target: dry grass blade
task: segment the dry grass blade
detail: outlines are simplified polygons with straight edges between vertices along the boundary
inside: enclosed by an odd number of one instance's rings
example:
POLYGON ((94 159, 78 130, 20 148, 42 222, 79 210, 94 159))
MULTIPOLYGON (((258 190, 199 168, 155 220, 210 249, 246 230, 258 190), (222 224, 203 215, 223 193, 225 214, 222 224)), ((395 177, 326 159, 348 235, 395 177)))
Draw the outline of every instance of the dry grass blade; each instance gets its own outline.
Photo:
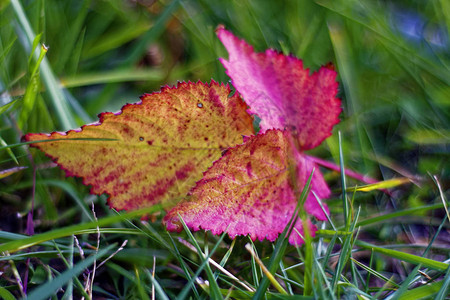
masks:
POLYGON ((250 244, 248 242, 245 246, 245 249, 250 253, 262 270, 272 284, 280 293, 284 295, 289 295, 270 272, 257 255, 250 244))
MULTIPOLYGON (((255 292, 254 288, 249 286, 248 283, 245 282, 241 280, 236 277, 223 267, 212 259, 210 257, 208 260, 209 262, 223 273, 238 283, 247 290, 251 292, 255 292)), ((198 253, 194 246, 185 240, 179 237, 178 241, 195 253, 199 254, 198 253)))
POLYGON ((434 175, 432 176, 433 180, 438 188, 440 196, 441 199, 445 209, 447 216, 447 217, 450 223, 450 215, 448 207, 448 203, 443 192, 442 188, 436 175, 434 175))

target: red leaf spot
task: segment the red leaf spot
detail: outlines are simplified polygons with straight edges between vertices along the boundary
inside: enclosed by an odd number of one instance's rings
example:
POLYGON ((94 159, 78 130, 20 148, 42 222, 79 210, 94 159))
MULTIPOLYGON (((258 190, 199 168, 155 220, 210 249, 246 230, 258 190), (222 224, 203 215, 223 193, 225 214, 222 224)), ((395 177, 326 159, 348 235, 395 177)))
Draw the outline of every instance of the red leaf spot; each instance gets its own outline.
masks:
POLYGON ((252 171, 252 169, 251 162, 248 162, 246 166, 247 173, 249 177, 252 177, 253 176, 252 171))
POLYGON ((151 199, 159 198, 164 195, 166 194, 166 193, 173 184, 174 184, 175 180, 173 178, 169 180, 164 179, 157 181, 156 185, 155 183, 156 188, 152 189, 148 194, 147 192, 146 198, 151 199))
POLYGON ((176 180, 182 180, 187 178, 190 174, 189 174, 193 169, 192 165, 188 163, 188 165, 183 166, 180 170, 176 171, 175 175, 176 176, 169 179, 164 179, 160 180, 154 185, 157 187, 151 190, 147 193, 146 198, 150 199, 159 198, 167 193, 168 190, 175 184, 176 180))
POLYGON ((107 185, 110 182, 115 181, 113 180, 117 179, 118 175, 116 172, 112 172, 104 178, 104 181, 107 185))
POLYGON ((130 128, 128 126, 124 126, 126 127, 123 127, 123 132, 125 135, 130 134, 130 128))
POLYGON ((152 145, 154 143, 152 142, 154 141, 151 140, 147 141, 148 146, 149 145, 152 145))
POLYGON ((193 170, 192 166, 190 164, 185 166, 179 170, 177 170, 175 174, 177 179, 180 180, 182 180, 188 177, 190 172, 193 170))

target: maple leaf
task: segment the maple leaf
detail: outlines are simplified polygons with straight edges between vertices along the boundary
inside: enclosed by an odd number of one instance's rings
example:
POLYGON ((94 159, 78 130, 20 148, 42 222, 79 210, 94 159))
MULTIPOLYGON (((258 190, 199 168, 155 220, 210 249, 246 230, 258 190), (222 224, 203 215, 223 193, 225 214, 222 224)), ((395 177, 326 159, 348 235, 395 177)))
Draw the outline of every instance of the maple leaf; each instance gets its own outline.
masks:
MULTIPOLYGON (((177 231, 182 229, 178 214, 182 217, 187 226, 195 230, 203 229, 209 230, 214 234, 220 234, 225 231, 233 238, 238 235, 249 235, 253 239, 274 241, 287 225, 295 209, 298 200, 295 195, 294 190, 290 182, 290 175, 288 169, 289 159, 291 155, 297 165, 297 181, 300 186, 305 186, 309 176, 314 167, 314 163, 305 155, 297 151, 289 140, 290 131, 270 130, 265 133, 250 137, 245 143, 229 149, 223 157, 214 163, 192 190, 187 200, 182 202, 176 206, 165 216, 164 221, 168 230, 177 231)), ((307 213, 316 217, 320 220, 325 220, 326 216, 312 193, 316 194, 320 198, 329 198, 330 192, 322 175, 316 170, 312 178, 311 189, 304 206, 307 213)), ((294 231, 288 239, 293 244, 300 244, 304 241, 294 231)), ((302 222, 299 218, 294 227, 302 234, 302 222)), ((313 236, 317 228, 310 223, 310 231, 313 236)))
POLYGON ((262 132, 268 129, 275 128, 282 129, 287 128, 295 132, 297 136, 300 150, 307 150, 317 146, 326 138, 331 135, 332 127, 339 122, 338 117, 341 111, 341 102, 336 97, 338 85, 336 78, 337 73, 330 67, 323 67, 309 76, 309 69, 304 69, 302 61, 294 56, 286 56, 270 48, 262 53, 254 52, 253 47, 220 26, 217 30, 218 37, 223 43, 229 54, 228 60, 222 58, 220 59, 232 81, 232 83, 250 107, 249 113, 258 115, 261 119, 260 127, 262 132))
POLYGON ((91 192, 95 194, 109 193, 109 205, 117 210, 141 208, 172 199, 183 197, 212 163, 220 157, 224 149, 243 142, 242 136, 254 134, 251 118, 246 111, 247 106, 237 94, 229 97, 230 87, 212 81, 211 84, 195 83, 179 83, 177 87, 165 87, 159 92, 143 95, 140 102, 126 105, 117 113, 100 113, 98 123, 83 126, 78 130, 71 130, 66 133, 55 132, 51 134, 28 134, 23 138, 28 141, 55 140, 48 142, 30 144, 44 152, 66 171, 66 175, 82 177, 84 184, 92 186, 91 192), (99 140, 79 140, 81 139, 101 139, 99 140))

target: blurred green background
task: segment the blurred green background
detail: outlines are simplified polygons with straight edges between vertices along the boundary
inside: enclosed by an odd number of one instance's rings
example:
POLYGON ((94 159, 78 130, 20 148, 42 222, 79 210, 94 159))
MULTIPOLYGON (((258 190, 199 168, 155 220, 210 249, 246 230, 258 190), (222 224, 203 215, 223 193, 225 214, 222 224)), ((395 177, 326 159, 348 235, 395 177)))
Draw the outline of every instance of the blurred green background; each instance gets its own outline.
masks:
MULTIPOLYGON (((71 129, 96 120, 96 115, 103 111, 118 111, 126 102, 136 102, 140 94, 159 90, 162 85, 172 85, 179 81, 229 81, 217 57, 228 55, 213 32, 219 24, 223 24, 236 35, 245 39, 260 52, 269 47, 300 57, 312 71, 329 62, 333 62, 339 74, 340 96, 343 101, 342 122, 334 129, 343 133, 343 146, 347 165, 357 171, 381 180, 399 176, 419 176, 430 179, 427 173, 436 174, 444 183, 449 179, 448 156, 450 100, 449 51, 450 6, 447 1, 146 1, 20 1, 26 18, 20 15, 14 1, 1 2, 0 53, 0 75, 1 105, 16 100, 13 106, 1 114, 0 135, 6 144, 18 143, 21 133, 71 129), (31 76, 35 62, 30 57, 33 41, 43 43, 50 48, 43 62, 49 66, 38 76, 31 76), (32 80, 37 93, 30 97, 23 97, 28 85, 32 80), (38 34, 40 39, 32 40, 38 34)), ((338 157, 337 133, 314 152, 325 158, 330 155, 336 162, 338 157)), ((2 170, 15 166, 14 160, 5 150, 0 153, 2 170)), ((14 156, 23 158, 23 150, 13 149, 14 156)))
MULTIPOLYGON (((32 1, 0 0, 0 137, 3 146, 19 143, 23 133, 69 130, 97 120, 96 114, 105 111, 117 111, 126 103, 138 102, 138 95, 159 90, 162 85, 174 85, 178 81, 229 81, 218 58, 228 55, 213 31, 220 23, 261 52, 270 47, 303 59, 305 65, 313 71, 332 61, 339 74, 339 96, 343 101, 342 122, 334 128, 335 134, 310 153, 331 161, 339 162, 338 130, 342 132, 342 143, 346 167, 380 180, 408 176, 413 182, 395 190, 390 197, 382 193, 360 194, 355 199, 355 206, 362 206, 361 215, 367 217, 376 213, 409 208, 436 202, 439 192, 430 175, 436 175, 444 192, 449 189, 450 93, 450 2, 446 0, 414 1, 337 0, 297 1, 250 0, 238 1, 179 0, 167 1, 36 0, 32 1), (40 49, 39 42, 50 48, 41 63, 41 73, 35 71, 40 49)), ((88 189, 72 178, 66 179, 60 169, 40 169, 37 178, 48 182, 38 185, 35 208, 36 231, 44 231, 49 227, 83 221, 72 198, 88 202, 88 189)), ((25 215, 31 206, 32 172, 30 168, 0 179, 1 230, 24 233, 25 215)), ((442 210, 425 218, 404 221, 420 227, 396 227, 391 223, 366 232, 370 238, 382 241, 416 241, 430 233, 424 228, 445 214, 442 210)), ((0 170, 30 165, 25 146, 0 150, 0 170)), ((331 212, 339 220, 342 209, 339 197, 339 173, 328 171, 326 177, 336 193, 330 200, 331 212)), ((37 166, 49 161, 42 154, 33 151, 37 166)), ((362 183, 350 180, 349 186, 362 183)), ((448 231, 441 242, 448 238, 448 231)), ((106 206, 103 214, 109 214, 106 206)))

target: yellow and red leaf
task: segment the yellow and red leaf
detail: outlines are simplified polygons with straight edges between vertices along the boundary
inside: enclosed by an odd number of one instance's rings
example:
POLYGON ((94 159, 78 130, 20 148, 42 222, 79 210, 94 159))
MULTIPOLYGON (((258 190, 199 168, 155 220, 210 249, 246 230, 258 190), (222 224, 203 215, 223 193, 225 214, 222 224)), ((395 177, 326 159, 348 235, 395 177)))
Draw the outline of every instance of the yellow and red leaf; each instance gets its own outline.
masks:
POLYGON ((30 144, 44 152, 66 171, 66 175, 82 177, 84 184, 92 186, 91 192, 95 194, 107 193, 110 197, 108 201, 110 206, 118 210, 140 208, 183 197, 202 176, 203 172, 216 160, 220 158, 223 150, 227 148, 243 142, 243 135, 253 135, 252 119, 246 111, 247 106, 237 94, 229 97, 230 91, 229 87, 212 81, 211 84, 195 83, 179 83, 177 87, 165 87, 159 92, 143 95, 140 102, 126 105, 117 113, 100 113, 98 123, 83 126, 78 130, 71 130, 66 133, 55 132, 51 134, 27 134, 23 139, 30 141, 55 140, 30 144))
MULTIPOLYGON (((307 156, 295 150, 288 139, 289 131, 270 130, 265 133, 250 137, 245 143, 229 149, 223 157, 214 163, 192 190, 189 197, 169 211, 164 220, 168 230, 178 231, 182 229, 178 214, 182 217, 185 223, 194 230, 204 229, 209 230, 214 234, 219 234, 225 231, 233 238, 238 235, 249 235, 253 239, 267 239, 271 241, 275 240, 288 223, 294 212, 297 202, 288 170, 289 156, 293 155, 292 160, 296 163, 298 188, 302 189, 315 165, 307 156)), ((325 220, 326 216, 312 192, 320 198, 325 198, 330 195, 330 191, 319 170, 315 170, 311 185, 311 192, 306 201, 304 207, 307 213, 316 217, 320 220, 325 220)), ((289 239, 292 244, 300 244, 304 241, 294 232, 289 239)), ((302 233, 302 221, 298 219, 295 228, 302 233)), ((315 232, 315 227, 311 224, 311 234, 315 232)))

